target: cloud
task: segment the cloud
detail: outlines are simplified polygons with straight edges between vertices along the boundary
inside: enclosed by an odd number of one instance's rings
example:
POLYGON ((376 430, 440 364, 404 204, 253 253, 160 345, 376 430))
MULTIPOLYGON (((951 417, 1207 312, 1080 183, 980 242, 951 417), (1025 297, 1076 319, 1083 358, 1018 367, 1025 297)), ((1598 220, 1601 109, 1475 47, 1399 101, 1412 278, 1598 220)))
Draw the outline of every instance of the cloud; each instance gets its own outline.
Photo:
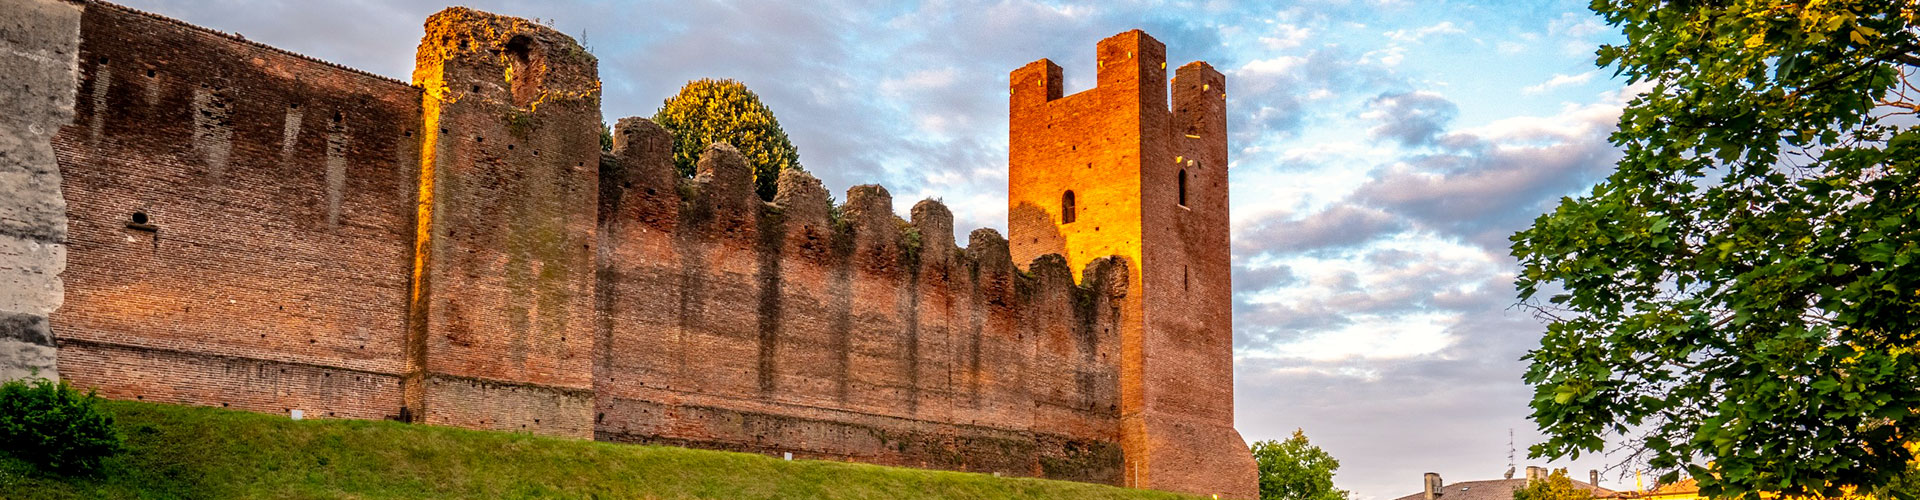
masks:
POLYGON ((1369 132, 1375 137, 1392 139, 1406 145, 1428 145, 1459 112, 1456 105, 1437 93, 1423 91, 1381 94, 1368 103, 1368 110, 1361 115, 1363 119, 1371 120, 1380 123, 1369 132))
POLYGON ((1402 221, 1381 210, 1348 203, 1343 204, 1296 219, 1276 215, 1258 219, 1235 229, 1235 252, 1241 255, 1250 255, 1265 252, 1298 252, 1322 249, 1336 249, 1366 242, 1387 233, 1397 231, 1405 227, 1402 221))
POLYGON ((1585 84, 1591 81, 1599 72, 1595 70, 1572 75, 1562 74, 1556 74, 1545 82, 1524 88, 1522 93, 1529 94, 1539 94, 1549 90, 1564 86, 1585 84))
POLYGON ((1419 41, 1430 36, 1463 34, 1467 31, 1451 21, 1444 21, 1436 24, 1410 29, 1404 29, 1389 31, 1383 34, 1390 40, 1409 43, 1419 41))

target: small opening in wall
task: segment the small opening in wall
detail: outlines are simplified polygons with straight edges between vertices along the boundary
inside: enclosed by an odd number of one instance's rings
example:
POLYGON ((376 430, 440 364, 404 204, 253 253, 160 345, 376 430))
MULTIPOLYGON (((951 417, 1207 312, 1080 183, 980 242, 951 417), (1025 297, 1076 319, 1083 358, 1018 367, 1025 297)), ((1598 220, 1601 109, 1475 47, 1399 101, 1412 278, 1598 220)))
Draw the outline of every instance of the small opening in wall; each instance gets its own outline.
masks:
POLYGON ((342 113, 337 112, 332 115, 332 121, 337 122, 342 121, 344 117, 342 113))
POLYGON ((544 66, 536 63, 535 59, 544 59, 535 54, 537 50, 531 37, 524 35, 518 35, 509 40, 505 47, 509 57, 509 84, 515 106, 525 107, 535 100, 540 92, 539 88, 544 66))
POLYGON ((1076 218, 1076 203, 1074 191, 1068 190, 1062 195, 1061 224, 1067 224, 1075 222, 1076 218))
POLYGON ((149 77, 156 77, 157 75, 157 71, 155 70, 150 69, 145 73, 149 77))
POLYGON ((127 228, 140 231, 155 232, 158 228, 152 224, 151 218, 143 211, 137 211, 132 213, 127 224, 127 228))
POLYGON ((507 147, 508 150, 513 150, 515 149, 515 145, 511 144, 510 143, 507 147))
POLYGON ((109 58, 106 57, 102 57, 98 59, 98 63, 104 65, 109 63, 109 58))
POLYGON ((1190 291, 1190 274, 1188 266, 1183 266, 1183 290, 1190 291))
POLYGON ((478 85, 472 85, 471 88, 471 92, 476 93, 480 92, 480 86, 478 85))

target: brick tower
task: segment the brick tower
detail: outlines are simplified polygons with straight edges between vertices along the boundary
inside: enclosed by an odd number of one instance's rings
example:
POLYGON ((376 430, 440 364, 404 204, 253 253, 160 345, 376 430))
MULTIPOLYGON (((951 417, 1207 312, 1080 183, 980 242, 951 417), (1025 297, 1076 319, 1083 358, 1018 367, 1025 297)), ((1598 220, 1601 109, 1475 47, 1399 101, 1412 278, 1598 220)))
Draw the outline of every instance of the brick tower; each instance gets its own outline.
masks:
POLYGON ((1136 29, 1098 42, 1096 88, 1063 97, 1061 67, 1043 58, 1010 74, 1009 238, 1014 262, 1023 263, 1045 254, 1062 254, 1077 274, 1092 259, 1116 254, 1129 260, 1128 299, 1121 312, 1121 440, 1125 455, 1125 485, 1246 499, 1257 497, 1255 464, 1233 423, 1231 292, 1224 76, 1203 61, 1181 66, 1173 80, 1170 110, 1164 44, 1136 29))
POLYGON ((597 61, 568 36, 530 21, 455 7, 429 17, 418 53, 413 82, 422 89, 421 161, 413 285, 406 338, 407 372, 402 384, 409 419, 426 423, 585 437, 592 437, 593 268, 601 123, 597 61))

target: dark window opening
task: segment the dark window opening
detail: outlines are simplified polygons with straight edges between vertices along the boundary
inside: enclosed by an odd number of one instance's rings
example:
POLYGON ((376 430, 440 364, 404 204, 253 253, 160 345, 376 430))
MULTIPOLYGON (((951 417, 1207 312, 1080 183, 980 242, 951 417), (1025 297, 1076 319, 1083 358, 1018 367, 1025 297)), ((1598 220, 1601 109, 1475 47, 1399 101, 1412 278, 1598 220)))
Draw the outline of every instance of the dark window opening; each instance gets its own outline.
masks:
POLYGON ((1178 179, 1178 204, 1184 208, 1187 204, 1187 173, 1185 169, 1179 170, 1178 179))
POLYGON ((1076 219, 1076 202, 1074 193, 1070 190, 1064 193, 1062 197, 1062 212, 1061 219, 1063 224, 1073 223, 1076 219))
POLYGON ((131 217, 132 222, 135 224, 149 224, 149 216, 143 212, 134 212, 131 217))
POLYGON ((536 73, 541 71, 543 65, 535 63, 537 58, 531 37, 524 35, 518 35, 509 40, 505 47, 509 55, 510 65, 508 75, 515 106, 525 107, 535 101, 539 94, 538 89, 540 78, 536 73))

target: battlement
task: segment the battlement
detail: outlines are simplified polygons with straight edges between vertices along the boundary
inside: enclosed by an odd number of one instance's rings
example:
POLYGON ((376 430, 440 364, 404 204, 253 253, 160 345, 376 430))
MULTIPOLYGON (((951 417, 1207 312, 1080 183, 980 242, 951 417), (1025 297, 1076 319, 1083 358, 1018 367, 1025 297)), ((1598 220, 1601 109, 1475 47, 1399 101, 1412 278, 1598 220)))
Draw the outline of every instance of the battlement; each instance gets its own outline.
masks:
POLYGON ((982 228, 957 244, 952 211, 937 200, 920 200, 903 219, 881 185, 852 186, 837 207, 820 181, 802 170, 782 171, 772 203, 754 196, 747 159, 726 143, 706 148, 691 178, 674 171, 670 132, 643 118, 618 119, 611 151, 601 151, 598 62, 572 39, 546 25, 454 7, 427 18, 410 86, 119 6, 60 0, 14 0, 0 4, 60 32, 9 42, 12 54, 74 54, 33 59, 49 91, 10 115, 50 130, 21 149, 35 188, 0 207, 32 215, 26 230, 0 226, 0 245, 51 247, 18 268, 59 275, 64 284, 33 281, 29 303, 0 293, 0 327, 0 346, 38 356, 27 361, 67 378, 112 397, 336 418, 384 418, 464 427, 1055 478, 1246 496, 1236 472, 1178 471, 1170 447, 1218 455, 1231 440, 1231 373, 1175 373, 1141 360, 1142 350, 1220 370, 1211 318, 1226 280, 1209 260, 1224 220, 1225 132, 1220 74, 1200 63, 1179 68, 1168 109, 1164 46, 1137 30, 1100 42, 1100 86, 1063 98, 1058 67, 1041 60, 1013 74, 1014 175, 1057 169, 1036 183, 1083 182, 1083 219, 1056 224, 1058 200, 1018 196, 1008 235, 982 228), (1178 167, 1196 182, 1190 217, 1168 223, 1194 240, 1143 251, 1141 243, 1171 238, 1146 227, 1171 193, 1141 179, 1178 167), (1197 300, 1167 295, 1174 261, 1190 263, 1197 300), (1190 324, 1159 316, 1169 303, 1203 313, 1190 324), (1193 353, 1160 347, 1162 334, 1191 337, 1193 353))
POLYGON ((1122 445, 1126 450, 1125 485, 1252 497, 1253 465, 1233 424, 1229 220, 1226 183, 1228 160, 1224 77, 1204 61, 1179 66, 1169 86, 1164 44, 1137 30, 1114 35, 1096 44, 1097 86, 1084 92, 1061 96, 1062 68, 1043 58, 1009 74, 1009 241, 1015 262, 1061 256, 1067 269, 1114 257, 1130 262, 1129 297, 1119 312, 1122 445))

